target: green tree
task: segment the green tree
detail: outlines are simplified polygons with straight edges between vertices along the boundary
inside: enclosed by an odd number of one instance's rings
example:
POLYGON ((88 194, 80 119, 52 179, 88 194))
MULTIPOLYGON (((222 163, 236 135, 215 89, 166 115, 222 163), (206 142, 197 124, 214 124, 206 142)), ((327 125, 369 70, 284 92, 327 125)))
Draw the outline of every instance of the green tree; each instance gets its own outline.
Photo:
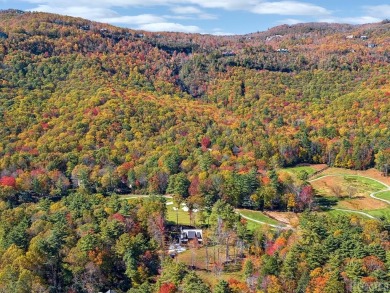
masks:
POLYGON ((376 168, 380 170, 384 176, 388 176, 390 167, 390 149, 385 149, 387 150, 379 150, 378 152, 375 156, 375 160, 376 168))
POLYGON ((252 276, 252 275, 254 271, 254 269, 253 262, 249 259, 248 258, 244 264, 243 271, 245 279, 246 279, 252 276))
POLYGON ((211 291, 209 287, 201 280, 195 272, 191 271, 184 277, 182 287, 183 293, 211 293, 211 291))
POLYGON ((190 181, 189 181, 184 173, 178 173, 180 174, 175 174, 170 176, 168 182, 167 193, 175 194, 183 196, 184 198, 188 196, 189 195, 188 190, 188 189, 190 185, 190 181))
POLYGON ((260 271, 262 276, 271 275, 278 275, 280 268, 280 262, 277 255, 274 256, 270 256, 266 254, 261 257, 262 263, 260 271))
POLYGON ((214 288, 213 293, 233 293, 232 289, 229 286, 228 282, 227 282, 224 280, 220 280, 214 288))

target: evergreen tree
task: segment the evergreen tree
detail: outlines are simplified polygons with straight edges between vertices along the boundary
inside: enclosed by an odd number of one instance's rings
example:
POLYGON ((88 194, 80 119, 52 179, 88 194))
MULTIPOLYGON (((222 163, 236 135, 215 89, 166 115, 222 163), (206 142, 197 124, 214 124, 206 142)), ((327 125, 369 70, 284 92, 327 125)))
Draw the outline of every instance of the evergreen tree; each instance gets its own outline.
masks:
POLYGON ((214 288, 213 293, 233 293, 232 289, 230 288, 228 283, 224 280, 220 280, 214 288))
POLYGON ((196 273, 191 271, 184 277, 182 287, 183 293, 211 293, 211 291, 209 287, 200 279, 196 273))
POLYGON ((254 268, 253 263, 249 258, 244 264, 243 272, 244 274, 245 279, 246 279, 252 276, 253 272, 254 272, 254 268))

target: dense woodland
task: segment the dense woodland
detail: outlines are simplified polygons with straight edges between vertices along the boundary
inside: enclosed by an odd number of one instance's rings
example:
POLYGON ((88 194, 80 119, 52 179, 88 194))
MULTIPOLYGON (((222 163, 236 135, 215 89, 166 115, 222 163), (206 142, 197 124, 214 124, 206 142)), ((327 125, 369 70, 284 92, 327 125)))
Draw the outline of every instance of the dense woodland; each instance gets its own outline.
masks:
MULTIPOLYGON (((374 220, 362 221, 355 217, 344 217, 334 218, 304 214, 301 219, 299 231, 287 230, 278 231, 260 228, 250 234, 245 230, 246 221, 239 220, 238 216, 228 204, 218 200, 211 211, 209 238, 224 244, 227 238, 244 247, 247 258, 242 264, 242 273, 246 281, 231 279, 227 282, 222 280, 212 290, 190 268, 163 255, 166 207, 163 198, 152 198, 129 202, 114 197, 104 197, 100 195, 88 195, 76 193, 54 203, 45 198, 36 204, 25 204, 10 210, 3 202, 0 208, 0 292, 97 292, 114 288, 118 292, 140 293, 169 292, 202 293, 281 292, 368 292, 367 288, 376 289, 369 292, 386 292, 388 288, 368 285, 373 284, 387 284, 390 261, 390 243, 389 228, 374 220)), ((210 274, 215 274, 216 279, 223 268, 220 263, 209 264, 210 274)))
MULTIPOLYGON (((307 163, 322 163, 332 166, 363 170, 374 166, 388 176, 390 165, 390 21, 358 26, 320 23, 285 25, 245 36, 217 36, 193 34, 141 32, 59 15, 8 10, 0 14, 0 292, 94 292, 114 288, 120 292, 210 292, 210 288, 189 269, 164 258, 166 218, 165 205, 158 197, 131 204, 121 200, 114 194, 173 194, 176 201, 185 200, 190 207, 202 209, 208 217, 239 207, 299 212, 316 209, 313 190, 303 173, 298 180, 278 176, 277 168, 307 163)), ((242 242, 249 259, 243 264, 246 276, 262 280, 255 287, 262 292, 350 292, 357 282, 367 283, 386 280, 390 261, 388 227, 376 222, 361 222, 355 218, 319 218, 309 213, 302 216, 299 231, 266 231, 246 232, 244 221, 227 212, 225 227, 242 242)), ((230 283, 220 282, 213 292, 251 292, 247 284, 233 279, 230 283)), ((211 222, 210 229, 216 233, 215 223, 211 222)))

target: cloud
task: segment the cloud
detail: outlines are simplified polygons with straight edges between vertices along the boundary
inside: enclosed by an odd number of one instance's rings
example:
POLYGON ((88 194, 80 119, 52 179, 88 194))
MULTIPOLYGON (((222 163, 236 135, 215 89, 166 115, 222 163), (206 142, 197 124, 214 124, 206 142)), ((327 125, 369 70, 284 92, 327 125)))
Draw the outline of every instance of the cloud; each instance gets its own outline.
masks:
POLYGON ((379 22, 386 18, 390 18, 390 5, 379 5, 375 6, 362 6, 363 11, 364 9, 365 15, 352 17, 332 17, 319 19, 319 21, 334 23, 341 23, 358 24, 362 24, 379 22))
POLYGON ((170 9, 174 14, 179 15, 181 15, 178 17, 187 17, 187 19, 191 19, 188 15, 194 15, 195 18, 202 19, 217 19, 217 16, 212 14, 206 13, 200 9, 196 7, 192 6, 175 6, 170 9))
POLYGON ((281 1, 279 2, 264 2, 257 5, 253 10, 254 13, 261 14, 266 14, 289 15, 303 15, 307 16, 328 15, 332 13, 325 8, 312 4, 293 1, 281 1))
POLYGON ((199 14, 203 12, 199 9, 195 7, 191 6, 175 6, 177 7, 173 7, 170 9, 173 13, 178 14, 199 14))
POLYGON ((358 17, 334 17, 318 19, 318 21, 322 22, 335 23, 339 23, 358 24, 362 24, 371 23, 380 22, 382 19, 370 16, 360 16, 358 17))
POLYGON ((141 24, 163 22, 165 19, 162 17, 150 14, 144 14, 133 16, 121 16, 116 12, 110 9, 106 8, 91 8, 83 6, 76 6, 64 8, 55 8, 48 5, 40 5, 37 7, 30 10, 35 11, 54 13, 60 13, 66 15, 78 17, 82 17, 101 22, 108 23, 114 23, 132 25, 137 25, 141 24))
POLYGON ((221 30, 217 30, 215 31, 214 31, 210 34, 217 36, 231 36, 235 34, 231 33, 225 32, 221 30))
POLYGON ((201 29, 197 26, 192 25, 188 25, 188 26, 177 23, 163 22, 159 22, 161 23, 153 23, 143 24, 138 27, 140 29, 148 31, 152 31, 157 32, 161 31, 174 32, 197 33, 201 33, 201 29))
MULTIPOLYGON (((196 4, 204 8, 218 8, 228 10, 246 10, 250 11, 255 5, 261 2, 262 1, 254 0, 238 0, 240 1, 234 0, 186 0, 190 3, 196 4)), ((187 2, 185 1, 179 1, 182 2, 187 2)))
POLYGON ((53 13, 56 13, 70 16, 87 18, 95 20, 99 20, 103 18, 107 18, 119 16, 116 12, 110 9, 106 8, 92 8, 85 6, 58 7, 46 5, 40 5, 36 7, 29 10, 34 11, 53 13))
POLYGON ((378 18, 387 19, 385 18, 390 18, 390 5, 379 5, 375 6, 365 6, 362 8, 366 10, 368 15, 378 18))
POLYGON ((165 21, 165 18, 154 15, 148 14, 140 14, 142 15, 130 16, 119 16, 99 19, 100 22, 115 23, 132 25, 136 25, 152 23, 156 23, 165 21))
MULTIPOLYGON (((220 8, 232 10, 233 9, 244 9, 245 7, 252 6, 255 4, 261 2, 258 0, 239 0, 241 1, 233 0, 172 0, 106 0, 93 0, 93 7, 135 7, 156 6, 187 5, 197 5, 201 7, 208 8, 220 8)), ((69 5, 69 1, 65 0, 22 0, 26 2, 38 4, 47 4, 53 6, 60 6, 65 7, 69 5)), ((90 0, 78 0, 77 4, 81 6, 89 6, 92 4, 90 0)))
MULTIPOLYGON (((390 5, 365 6, 365 16, 342 18, 334 16, 332 11, 318 5, 314 1, 304 2, 300 0, 109 0, 78 0, 72 3, 67 0, 18 0, 22 2, 26 2, 38 6, 32 10, 63 14, 90 19, 101 22, 124 25, 135 28, 153 31, 174 31, 202 33, 206 32, 196 24, 196 20, 210 20, 219 18, 214 13, 221 10, 232 11, 238 11, 263 15, 281 15, 287 17, 277 23, 295 24, 312 19, 330 22, 343 22, 356 24, 380 21, 379 17, 390 17, 390 5), (130 8, 135 8, 135 11, 142 11, 142 8, 152 8, 156 11, 161 11, 161 13, 149 14, 131 15, 130 8), (304 20, 295 19, 300 17, 304 20)), ((221 30, 208 29, 209 33, 221 35, 229 34, 221 30)))
MULTIPOLYGON (((323 14, 327 14, 328 11, 324 8, 313 4, 294 1, 279 1, 275 2, 259 0, 109 0, 93 0, 93 7, 99 7, 103 8, 118 7, 126 8, 130 7, 173 6, 172 11, 178 14, 200 14, 203 12, 197 7, 231 10, 240 10, 264 14, 302 15, 309 15, 309 13, 323 14)), ((23 0, 26 2, 44 5, 49 5, 53 7, 66 7, 69 5, 69 1, 65 0, 23 0)), ((76 5, 89 7, 91 4, 91 0, 78 0, 76 5)))
POLYGON ((277 21, 277 23, 282 24, 295 25, 293 24, 303 23, 304 21, 298 19, 288 18, 289 19, 284 19, 277 21))
POLYGON ((30 10, 35 11, 54 13, 58 13, 71 16, 86 18, 100 22, 118 24, 124 24, 139 29, 150 31, 174 31, 192 33, 202 32, 198 26, 192 25, 184 25, 177 23, 166 22, 166 17, 149 14, 134 15, 134 16, 127 15, 121 16, 116 12, 108 8, 90 8, 86 6, 74 6, 64 8, 60 7, 55 7, 47 5, 39 5, 39 6, 30 10))

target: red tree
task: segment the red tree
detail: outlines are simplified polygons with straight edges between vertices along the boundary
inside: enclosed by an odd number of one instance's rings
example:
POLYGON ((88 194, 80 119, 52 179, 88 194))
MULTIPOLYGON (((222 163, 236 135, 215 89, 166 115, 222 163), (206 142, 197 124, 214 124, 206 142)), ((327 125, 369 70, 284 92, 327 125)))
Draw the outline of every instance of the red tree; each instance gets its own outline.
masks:
POLYGON ((307 208, 311 208, 311 203, 312 205, 314 195, 314 191, 311 185, 305 185, 302 189, 299 195, 299 198, 301 209, 307 208))
POLYGON ((201 145, 203 148, 207 148, 211 145, 211 141, 209 137, 206 136, 202 138, 201 141, 201 145))
POLYGON ((0 186, 7 186, 15 188, 16 184, 16 181, 14 177, 7 176, 3 176, 5 177, 0 178, 0 186))
POLYGON ((175 293, 177 291, 176 286, 172 283, 164 283, 160 288, 159 293, 175 293))

